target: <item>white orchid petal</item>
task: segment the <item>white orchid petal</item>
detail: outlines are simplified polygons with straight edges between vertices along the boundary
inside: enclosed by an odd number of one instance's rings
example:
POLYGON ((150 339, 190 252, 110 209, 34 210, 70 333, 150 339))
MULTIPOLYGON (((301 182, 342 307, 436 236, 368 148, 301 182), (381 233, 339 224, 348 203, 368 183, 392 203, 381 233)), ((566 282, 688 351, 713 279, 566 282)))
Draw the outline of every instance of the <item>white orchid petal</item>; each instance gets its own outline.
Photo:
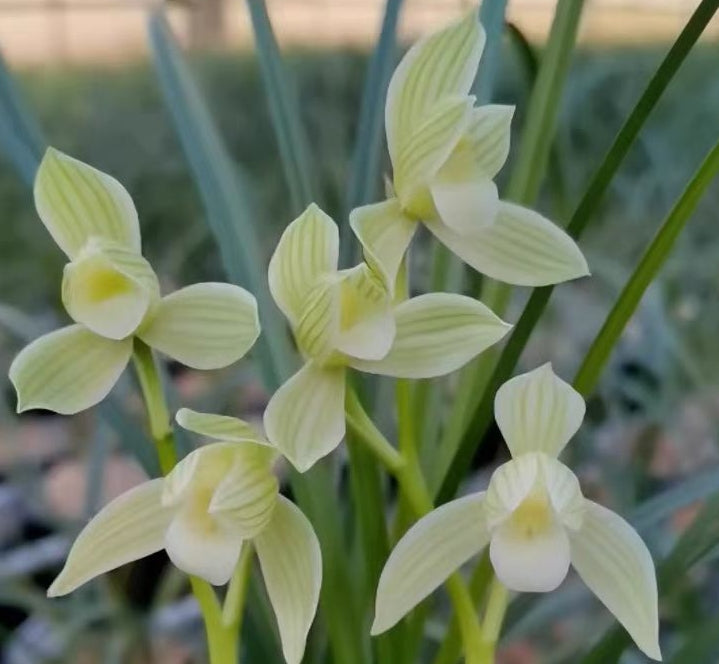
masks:
POLYGON ((113 387, 124 370, 131 356, 133 343, 131 338, 119 341, 107 339, 97 335, 80 325, 72 325, 50 333, 35 340, 20 352, 10 366, 9 376, 18 394, 18 412, 35 408, 44 408, 62 414, 73 414, 89 408, 104 399, 113 387))
POLYGON ((248 442, 260 445, 271 445, 256 430, 252 425, 238 418, 195 411, 187 408, 181 408, 176 414, 175 419, 180 426, 187 430, 205 437, 223 441, 242 443, 248 442))
POLYGON ((403 537, 392 552, 381 574, 377 592, 375 617, 372 632, 373 636, 389 629, 440 585, 456 570, 485 546, 489 539, 483 512, 484 493, 478 493, 448 503, 434 510, 417 522, 403 537))
POLYGON ((97 334, 112 339, 122 339, 135 332, 151 306, 159 297, 159 285, 156 275, 147 261, 139 254, 118 246, 90 241, 64 270, 62 288, 62 300, 69 314, 75 321, 84 325, 97 334))
POLYGON ((547 592, 555 589, 566 578, 570 562, 570 549, 568 536, 561 524, 555 522, 552 526, 529 537, 517 532, 514 525, 510 523, 499 526, 492 534, 490 545, 490 558, 497 577, 508 588, 517 592, 547 592))
POLYGON ((382 202, 355 208, 350 214, 350 226, 362 245, 366 262, 382 277, 386 289, 393 295, 404 256, 417 228, 417 222, 405 215, 398 200, 392 198, 382 202))
POLYGON ((72 260, 91 237, 116 241, 129 250, 140 253, 140 234, 137 214, 130 195, 116 179, 53 148, 48 148, 36 174, 34 189, 35 202, 38 213, 56 243, 72 260))
POLYGON ((268 438, 300 472, 306 471, 317 461, 331 452, 339 445, 345 433, 344 401, 345 391, 345 367, 321 367, 309 362, 280 387, 271 398, 264 413, 264 424, 268 438))
POLYGON ((483 228, 489 227, 495 221, 499 208, 499 199, 496 185, 489 178, 475 181, 453 182, 436 182, 431 188, 431 192, 434 203, 442 222, 460 234, 472 233, 483 228))
POLYGON ((459 368, 481 352, 501 339, 511 328, 480 302, 462 295, 447 293, 430 293, 410 299, 397 306, 395 310, 396 334, 391 349, 383 359, 375 361, 361 360, 352 360, 351 365, 360 371, 404 378, 427 378, 446 374, 459 368))
POLYGON ((295 326, 302 313, 305 299, 322 275, 336 271, 338 262, 339 248, 339 236, 337 226, 334 221, 313 203, 285 229, 270 261, 268 274, 270 290, 276 303, 290 322, 295 326))
POLYGON ((471 150, 473 161, 476 167, 486 178, 493 179, 505 163, 509 153, 511 123, 515 110, 514 106, 500 105, 486 105, 474 108, 466 135, 467 147, 471 150))
POLYGON ((183 288, 163 298, 154 310, 151 318, 138 332, 138 336, 149 345, 190 367, 198 369, 214 369, 226 367, 243 357, 258 338, 260 331, 256 300, 249 292, 239 286, 223 283, 200 283, 183 288))
POLYGON ((175 566, 188 574, 197 576, 217 586, 226 584, 231 577, 238 562, 242 546, 242 539, 240 534, 229 528, 225 528, 209 515, 190 508, 176 512, 165 533, 165 546, 168 556, 175 566))
POLYGON ((341 276, 336 273, 319 279, 315 286, 305 297, 302 310, 299 314, 294 329, 294 335, 299 348, 305 357, 324 360, 334 353, 340 329, 341 315, 341 276))
POLYGON ((461 20, 440 31, 421 39, 408 51, 393 74, 388 88, 385 112, 385 122, 389 152, 394 164, 402 146, 426 116, 436 101, 448 96, 460 96, 468 94, 475 76, 485 41, 485 34, 478 20, 477 12, 473 11, 461 20))
POLYGON ((492 226, 467 234, 457 233, 439 220, 430 220, 425 222, 430 231, 455 254, 477 271, 499 281, 522 286, 541 286, 559 283, 588 275, 589 271, 585 258, 572 238, 560 228, 536 212, 500 200, 499 211, 492 226))
POLYGON ((127 563, 144 557, 162 549, 164 545, 164 533, 172 517, 172 512, 161 505, 163 479, 156 479, 144 483, 126 492, 106 505, 85 527, 74 542, 63 569, 48 590, 49 597, 65 595, 91 579, 127 563))
POLYGON ((513 456, 531 452, 541 452, 554 457, 558 456, 571 438, 578 430, 584 418, 586 406, 581 395, 553 372, 551 364, 547 363, 534 370, 511 379, 502 385, 496 393, 494 406, 496 421, 513 456))
POLYGON ((286 664, 300 664, 304 653, 308 633, 317 609, 322 581, 322 560, 320 546, 311 524, 298 508, 286 499, 280 496, 270 524, 254 539, 254 543, 271 603, 277 619, 286 664))
POLYGON ((586 501, 585 517, 582 529, 570 535, 572 564, 587 585, 625 628, 641 650, 652 659, 661 660, 659 641, 658 601, 656 577, 652 558, 646 546, 633 528, 617 514, 591 501, 586 501))

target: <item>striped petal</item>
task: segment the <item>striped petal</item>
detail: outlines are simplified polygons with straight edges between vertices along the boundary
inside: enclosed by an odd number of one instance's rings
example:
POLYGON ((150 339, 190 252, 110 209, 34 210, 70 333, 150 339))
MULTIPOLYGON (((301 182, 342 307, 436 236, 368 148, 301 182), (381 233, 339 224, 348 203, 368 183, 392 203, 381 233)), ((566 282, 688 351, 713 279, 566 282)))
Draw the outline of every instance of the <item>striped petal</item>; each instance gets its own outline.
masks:
POLYGON ((206 437, 222 441, 241 443, 251 443, 267 446, 271 445, 260 436, 252 425, 238 418, 195 411, 187 408, 182 408, 176 414, 175 419, 180 426, 189 431, 206 437))
POLYGON ((34 188, 35 203, 39 216, 58 245, 72 260, 90 238, 97 238, 115 241, 130 251, 140 253, 140 233, 137 213, 130 195, 116 179, 52 148, 48 148, 37 172, 34 188))
POLYGON ((123 494, 104 507, 83 529, 73 544, 64 568, 47 591, 50 597, 67 594, 94 577, 132 561, 139 559, 162 549, 164 545, 164 535, 172 517, 172 511, 162 507, 160 498, 162 491, 163 479, 156 479, 144 483, 123 494))
POLYGON ((560 228, 534 211, 500 200, 499 210, 494 223, 487 228, 478 230, 473 233, 457 233, 441 221, 433 220, 425 222, 430 231, 455 254, 476 270, 494 279, 512 284, 526 286, 541 286, 563 282, 590 274, 587 263, 576 243, 560 228))
POLYGON ((298 316, 294 331, 294 335, 299 349, 305 357, 320 360, 325 360, 333 354, 339 332, 342 306, 341 301, 341 276, 336 273, 331 275, 326 275, 320 278, 314 288, 309 291, 303 302, 303 307, 298 316))
POLYGON ((143 320, 151 305, 159 299, 159 283, 151 266, 140 254, 127 250, 118 245, 90 240, 73 261, 66 265, 63 276, 62 291, 63 302, 69 314, 76 322, 81 323, 97 334, 112 339, 122 339, 133 333, 143 320))
POLYGON ((418 521, 403 537, 392 552, 382 572, 377 591, 375 617, 371 632, 374 636, 389 629, 432 592, 466 561, 481 551, 489 539, 482 506, 484 494, 478 493, 445 504, 418 521))
POLYGON ((641 650, 650 658, 660 661, 657 582, 652 558, 646 546, 633 528, 617 514, 591 501, 587 501, 583 528, 570 536, 572 564, 587 585, 625 628, 641 650))
POLYGON ((474 80, 485 41, 485 34, 478 20, 477 11, 472 11, 467 16, 444 29, 420 40, 408 51, 394 72, 388 88, 385 112, 385 120, 388 148, 394 164, 400 151, 437 101, 447 96, 463 96, 468 94, 474 80))
POLYGON ((36 408, 43 408, 62 414, 73 414, 89 408, 104 399, 115 384, 125 368, 132 353, 132 338, 117 341, 98 336, 81 325, 72 325, 50 333, 35 340, 21 351, 10 366, 9 376, 17 392, 18 399, 17 408, 18 412, 36 408))
POLYGON ((345 367, 321 367, 313 362, 309 362, 276 391, 270 400, 264 414, 264 424, 268 438, 295 467, 300 472, 306 471, 320 459, 334 450, 340 443, 345 433, 344 403, 345 387, 345 367))
POLYGON ((403 208, 412 215, 420 219, 431 217, 435 213, 428 187, 453 152, 464 132, 470 117, 473 102, 473 98, 465 97, 449 97, 437 103, 425 120, 419 124, 416 130, 408 139, 393 161, 393 182, 395 190, 403 208))
POLYGON ((152 317, 138 332, 138 336, 149 345, 190 367, 198 369, 216 369, 230 365, 245 355, 257 339, 260 331, 256 300, 249 292, 237 286, 223 283, 202 283, 183 288, 163 298, 153 311, 152 317))
POLYGON ((515 107, 506 105, 484 105, 473 109, 470 122, 466 133, 461 143, 461 147, 467 149, 476 168, 486 178, 493 179, 505 163, 509 154, 511 122, 514 114, 515 107))
POLYGON ((281 495, 270 523, 254 540, 266 587, 278 624, 286 664, 298 664, 302 661, 308 633, 316 613, 322 581, 322 560, 320 546, 311 524, 298 508, 281 495))
POLYGON ((335 222, 317 206, 313 203, 285 229, 270 261, 268 274, 270 290, 277 305, 292 324, 296 325, 302 313, 305 299, 322 275, 336 271, 338 262, 339 248, 339 234, 335 222))
POLYGON ((554 373, 549 362, 539 368, 511 379, 502 385, 496 393, 494 406, 496 421, 513 456, 531 452, 542 452, 556 458, 582 424, 586 409, 585 401, 580 394, 554 373))
POLYGON ((443 375, 456 370, 484 350, 501 339, 511 328, 479 301, 462 295, 447 293, 430 293, 407 300, 395 308, 396 334, 391 349, 385 357, 379 360, 351 360, 351 366, 362 371, 401 378, 426 378, 443 375))
POLYGON ((382 279, 385 287, 392 296, 394 292, 398 275, 404 256, 417 228, 417 222, 406 216, 402 210, 398 199, 392 198, 386 201, 357 208, 350 213, 350 226, 362 245, 365 261, 382 279))

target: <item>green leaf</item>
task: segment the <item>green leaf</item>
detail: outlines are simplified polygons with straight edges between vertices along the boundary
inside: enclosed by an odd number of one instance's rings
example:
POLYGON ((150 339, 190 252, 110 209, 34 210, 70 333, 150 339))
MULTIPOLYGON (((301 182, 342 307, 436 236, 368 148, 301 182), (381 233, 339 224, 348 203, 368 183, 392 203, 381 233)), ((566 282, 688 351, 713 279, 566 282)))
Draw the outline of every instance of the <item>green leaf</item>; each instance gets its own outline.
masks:
MULTIPOLYGON (((676 73, 699 38, 719 6, 719 0, 703 0, 688 22, 651 79, 634 108, 618 133, 612 145, 591 180, 567 227, 568 232, 576 239, 583 233, 616 173, 652 111, 676 73)), ((445 474, 438 496, 439 502, 446 501, 454 495, 478 446, 481 442, 492 421, 492 398, 499 386, 509 378, 534 328, 546 307, 554 287, 550 286, 534 290, 506 344, 483 393, 482 397, 467 419, 467 424, 460 444, 449 469, 445 474)))
POLYGON ((256 218, 252 211, 239 173, 220 137, 206 104, 171 32, 164 13, 158 9, 150 15, 149 29, 154 61, 163 94, 207 211, 207 220, 218 244, 224 268, 230 281, 247 288, 256 296, 262 316, 262 326, 264 333, 258 346, 258 355, 265 380, 269 388, 278 387, 282 378, 292 372, 293 354, 279 313, 272 302, 267 284, 264 258, 253 222, 256 218))
POLYGON ((259 63, 264 81, 271 116, 280 152, 282 165, 289 188, 294 214, 298 214, 313 201, 314 180, 308 138, 302 123, 299 108, 298 96, 292 79, 286 73, 264 0, 247 0, 253 27, 259 63))
POLYGON ((684 644, 672 657, 667 660, 667 664, 694 664, 701 662, 717 661, 719 657, 719 615, 707 620, 685 634, 684 644))

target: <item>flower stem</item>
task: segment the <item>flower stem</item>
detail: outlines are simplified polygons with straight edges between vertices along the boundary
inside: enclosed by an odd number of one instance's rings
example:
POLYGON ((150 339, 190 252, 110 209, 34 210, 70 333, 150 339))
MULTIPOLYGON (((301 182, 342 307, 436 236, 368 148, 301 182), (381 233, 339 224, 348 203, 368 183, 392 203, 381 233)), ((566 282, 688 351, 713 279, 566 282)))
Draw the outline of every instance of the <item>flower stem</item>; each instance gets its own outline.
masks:
POLYGON ((494 664, 494 656, 508 604, 509 594, 508 590, 495 576, 492 580, 484 618, 481 625, 482 645, 482 652, 477 664, 494 664))
MULTIPOLYGON (((155 444, 162 473, 167 476, 177 462, 173 432, 170 422, 169 412, 162 385, 162 381, 151 348, 135 337, 133 359, 148 415, 151 436, 155 444)), ((201 610, 205 626, 210 659, 210 664, 235 664, 238 649, 239 623, 226 626, 223 622, 222 610, 214 590, 208 583, 196 577, 191 576, 190 581, 193 592, 201 610)))

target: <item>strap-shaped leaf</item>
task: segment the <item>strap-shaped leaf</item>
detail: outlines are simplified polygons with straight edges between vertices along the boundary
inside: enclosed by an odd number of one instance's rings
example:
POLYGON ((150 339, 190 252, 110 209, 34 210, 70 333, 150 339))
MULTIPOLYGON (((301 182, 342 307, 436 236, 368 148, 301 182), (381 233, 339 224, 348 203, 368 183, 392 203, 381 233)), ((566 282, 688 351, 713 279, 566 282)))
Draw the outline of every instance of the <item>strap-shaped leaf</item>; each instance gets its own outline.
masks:
POLYGON ((140 252, 140 233, 137 213, 129 193, 116 179, 53 148, 48 148, 37 172, 34 189, 35 201, 38 213, 56 243, 70 258, 74 258, 91 237, 115 241, 131 251, 140 252))
POLYGON ((132 350, 132 338, 117 341, 98 336, 81 325, 72 325, 50 333, 35 340, 21 351, 10 366, 9 376, 18 394, 17 412, 37 408, 44 408, 62 414, 73 414, 89 408, 105 398, 115 384, 128 363, 132 350))

